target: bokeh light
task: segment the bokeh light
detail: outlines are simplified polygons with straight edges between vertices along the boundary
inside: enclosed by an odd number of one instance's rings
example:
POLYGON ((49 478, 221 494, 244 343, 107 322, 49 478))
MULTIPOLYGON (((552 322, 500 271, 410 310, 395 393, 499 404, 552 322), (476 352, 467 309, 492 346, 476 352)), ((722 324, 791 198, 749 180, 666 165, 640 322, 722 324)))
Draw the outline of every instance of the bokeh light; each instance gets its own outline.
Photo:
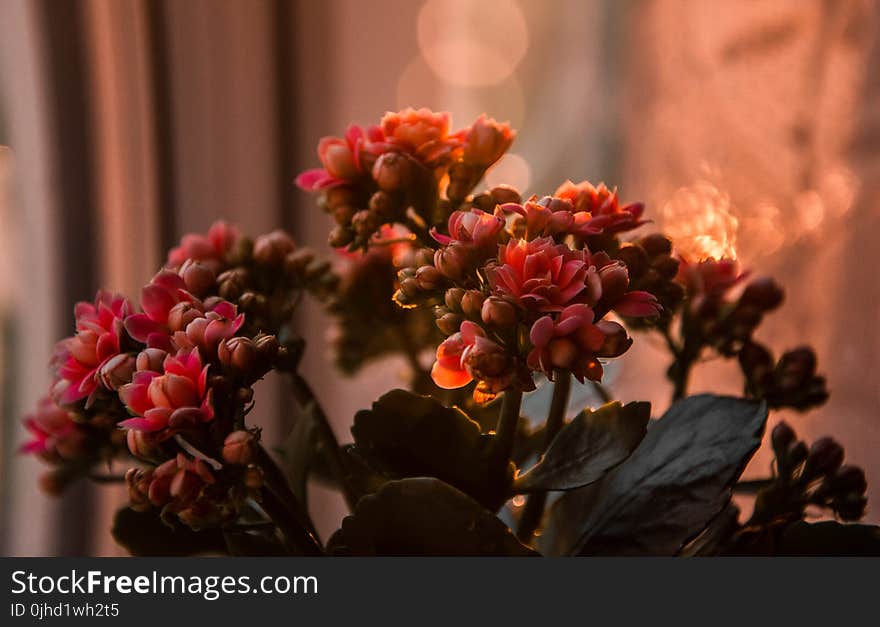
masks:
POLYGON ((512 74, 528 48, 528 29, 522 12, 513 0, 483 0, 479 2, 464 0, 428 0, 419 12, 417 23, 417 31, 419 48, 428 65, 438 77, 453 85, 468 87, 491 85, 501 82, 512 74))

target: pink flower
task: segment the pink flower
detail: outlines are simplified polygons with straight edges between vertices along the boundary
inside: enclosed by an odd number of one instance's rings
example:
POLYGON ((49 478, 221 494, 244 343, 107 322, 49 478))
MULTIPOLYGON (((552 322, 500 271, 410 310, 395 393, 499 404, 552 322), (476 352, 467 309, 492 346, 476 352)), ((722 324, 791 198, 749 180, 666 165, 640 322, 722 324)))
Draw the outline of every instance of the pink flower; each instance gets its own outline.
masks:
POLYGON ((472 209, 465 211, 456 211, 451 214, 448 221, 449 236, 441 234, 434 229, 431 234, 434 239, 441 244, 448 245, 453 241, 474 246, 475 247, 494 250, 498 240, 499 233, 503 230, 505 223, 503 218, 490 214, 478 209, 472 209))
POLYGON ((217 273, 224 264, 228 253, 241 236, 237 228, 223 221, 215 221, 206 235, 200 234, 188 234, 183 237, 179 245, 169 252, 166 264, 166 268, 176 268, 182 265, 188 259, 202 262, 217 273))
MULTIPOLYGON (((518 220, 521 227, 514 230, 528 240, 540 237, 551 236, 576 232, 584 235, 589 228, 587 224, 591 216, 583 212, 577 214, 573 212, 573 205, 569 200, 550 197, 545 197, 538 201, 534 196, 524 204, 512 203, 507 203, 500 205, 496 208, 496 215, 502 215, 512 213, 522 216, 518 220)), ((600 233, 598 229, 591 233, 600 233)))
POLYGON ((212 297, 202 302, 188 292, 183 278, 173 271, 163 270, 142 290, 141 305, 144 313, 132 314, 125 319, 125 327, 131 337, 151 347, 169 351, 199 347, 204 350, 206 356, 211 355, 220 341, 235 334, 243 326, 244 314, 237 314, 236 306, 217 297, 212 297))
POLYGON ((596 269, 590 265, 587 252, 573 250, 562 244, 556 244, 552 238, 540 238, 530 241, 520 239, 512 240, 500 249, 497 265, 490 269, 489 276, 492 287, 498 292, 507 296, 527 309, 547 312, 562 311, 568 304, 577 303, 595 304, 601 295, 601 283, 596 269))
POLYGON ((430 165, 443 160, 462 144, 461 136, 449 134, 451 117, 448 112, 436 113, 426 108, 417 109, 408 108, 396 113, 387 111, 380 124, 386 141, 396 149, 413 155, 426 164, 430 165))
POLYGON ((678 281, 683 284, 692 295, 715 299, 720 298, 730 289, 747 277, 748 273, 741 273, 739 265, 735 259, 725 258, 719 259, 709 258, 694 264, 682 258, 679 266, 678 281))
POLYGON ((21 453, 36 454, 48 461, 54 461, 60 459, 74 460, 79 457, 86 447, 87 435, 81 426, 72 419, 70 412, 60 407, 48 396, 39 401, 36 411, 25 417, 24 424, 31 435, 31 439, 23 444, 19 449, 21 453))
POLYGON ((151 371, 140 371, 135 373, 133 382, 120 388, 119 395, 128 410, 137 416, 118 423, 124 428, 147 432, 154 432, 167 429, 176 430, 191 424, 211 421, 214 417, 211 401, 211 393, 207 386, 208 365, 203 366, 198 350, 194 349, 188 353, 183 352, 175 357, 168 355, 163 364, 163 373, 151 371))
POLYGON ((533 324, 530 333, 530 340, 533 347, 527 358, 527 365, 534 370, 542 371, 551 378, 555 369, 570 370, 582 383, 585 378, 597 381, 601 379, 603 369, 596 358, 605 343, 606 337, 601 328, 594 323, 594 313, 590 307, 584 304, 574 304, 565 308, 555 321, 549 314, 540 318, 533 324))
POLYGON ((598 230, 610 234, 614 234, 635 229, 646 222, 640 218, 644 211, 644 205, 640 203, 634 203, 621 207, 619 203, 616 190, 609 190, 603 182, 597 187, 586 181, 575 184, 569 180, 562 184, 555 192, 553 196, 571 201, 575 213, 588 212, 591 217, 583 222, 581 226, 585 234, 598 230))
POLYGON ((483 392, 496 394, 509 386, 514 376, 512 361, 503 348, 491 339, 487 338, 483 329, 473 322, 463 321, 459 331, 448 338, 437 348, 435 363, 432 368, 432 378, 440 388, 451 389, 462 387, 475 379, 480 382, 483 392))
POLYGON ((98 374, 102 367, 121 352, 125 334, 123 322, 132 310, 129 302, 122 296, 100 290, 93 303, 81 302, 75 306, 76 335, 58 343, 55 359, 58 380, 53 387, 53 395, 60 404, 67 405, 93 395, 102 384, 98 374))
POLYGON ((482 113, 466 132, 463 149, 463 161, 468 164, 475 165, 483 168, 487 168, 499 160, 509 149, 516 135, 508 123, 500 123, 482 113))
POLYGON ((375 157, 388 150, 382 130, 376 126, 369 127, 365 130, 358 125, 349 125, 344 138, 328 136, 319 141, 317 152, 323 167, 304 171, 296 179, 297 186, 306 191, 317 191, 345 184, 361 177, 373 167, 369 157, 375 157))

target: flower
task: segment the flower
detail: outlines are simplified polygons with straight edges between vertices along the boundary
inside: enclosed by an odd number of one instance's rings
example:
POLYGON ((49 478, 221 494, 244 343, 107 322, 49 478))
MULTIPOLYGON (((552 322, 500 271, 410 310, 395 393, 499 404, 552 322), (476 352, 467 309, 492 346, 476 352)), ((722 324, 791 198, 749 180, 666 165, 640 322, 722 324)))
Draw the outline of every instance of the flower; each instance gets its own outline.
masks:
POLYGON ((454 211, 450 216, 448 222, 448 236, 439 233, 436 229, 432 230, 431 235, 439 244, 446 245, 456 242, 473 246, 479 248, 488 248, 493 250, 497 244, 498 235, 504 228, 504 221, 501 217, 490 214, 478 209, 471 209, 466 211, 454 211))
POLYGON ((211 401, 211 393, 207 386, 208 365, 203 365, 198 350, 194 349, 189 352, 183 352, 177 356, 167 356, 163 364, 163 373, 152 371, 139 371, 135 373, 132 383, 122 386, 119 391, 120 397, 128 410, 136 416, 118 423, 124 428, 148 432, 154 432, 169 429, 175 430, 189 424, 211 421, 214 417, 211 401))
POLYGON ((482 113, 466 132, 463 147, 463 160, 466 164, 473 165, 483 168, 487 168, 499 160, 510 147, 516 135, 508 123, 500 123, 482 113))
POLYGON ((460 147, 462 142, 460 134, 449 135, 451 117, 448 112, 434 112, 426 108, 415 109, 408 108, 398 112, 388 112, 383 116, 380 125, 385 141, 396 149, 414 155, 423 163, 430 165, 443 161, 454 150, 460 147))
POLYGON ((131 311, 131 304, 122 296, 99 290, 93 303, 81 302, 75 306, 76 334, 58 343, 54 360, 58 379, 53 387, 53 396, 59 404, 69 405, 89 396, 90 405, 94 394, 102 387, 113 389, 109 384, 112 379, 102 379, 99 375, 102 368, 122 351, 122 345, 126 339, 123 321, 131 311))
POLYGON ((360 178, 373 164, 366 162, 370 156, 377 156, 387 150, 382 129, 376 126, 371 126, 366 129, 354 124, 349 126, 343 138, 329 136, 321 138, 318 145, 317 152, 323 167, 304 171, 296 179, 296 185, 305 191, 317 191, 340 186, 360 178))
POLYGON ((85 450, 87 443, 88 436, 79 423, 74 421, 70 412, 58 406, 52 398, 44 397, 39 402, 36 410, 24 418, 24 426, 30 432, 31 438, 20 447, 20 452, 38 455, 49 462, 60 459, 71 460, 77 459, 85 450))
POLYGON ((180 244, 169 252, 165 268, 177 268, 183 265, 187 259, 203 262, 216 273, 224 263, 227 255, 241 236, 237 228, 223 221, 216 221, 212 225, 206 235, 200 234, 186 234, 181 240, 180 244))
POLYGON ((502 346, 487 337, 484 330, 478 325, 469 321, 463 321, 459 330, 444 341, 437 349, 436 360, 431 373, 434 381, 440 388, 451 389, 462 387, 475 379, 480 382, 480 388, 483 393, 497 394, 510 385, 514 376, 513 362, 502 346))
POLYGON ((716 259, 711 257, 694 264, 683 258, 680 263, 678 276, 678 280, 685 286, 691 295, 711 299, 719 299, 729 290, 743 280, 748 274, 740 272, 739 264, 735 259, 727 258, 716 259))
POLYGON ((549 197, 545 197, 539 200, 534 196, 523 204, 515 203, 506 203, 499 205, 496 209, 496 215, 503 215, 513 213, 520 216, 516 221, 520 226, 514 226, 514 232, 529 240, 541 237, 552 236, 574 232, 582 234, 599 234, 599 230, 588 231, 584 225, 590 220, 591 216, 584 212, 575 215, 572 203, 568 200, 549 197))
POLYGON ((641 218, 645 206, 641 203, 632 203, 621 207, 618 199, 616 190, 609 190, 603 182, 596 187, 588 181, 582 181, 576 184, 568 180, 554 192, 554 197, 569 200, 572 204, 575 213, 586 212, 592 217, 581 226, 588 232, 598 230, 611 234, 616 234, 634 229, 645 223, 641 218))
POLYGON ((571 249, 566 245, 558 244, 551 238, 541 238, 529 241, 518 239, 512 240, 505 246, 501 247, 496 265, 489 269, 489 277, 492 288, 525 308, 545 312, 563 310, 565 306, 576 302, 594 305, 601 295, 601 281, 595 267, 589 265, 588 253, 571 249))
POLYGON ((602 329, 593 323, 594 313, 590 307, 584 304, 574 304, 564 308, 556 320, 548 314, 540 318, 532 325, 529 336, 533 348, 527 356, 527 365, 534 370, 542 371, 551 378, 555 369, 570 370, 582 383, 585 378, 597 381, 601 379, 603 369, 596 358, 606 341, 606 336, 602 329))
POLYGON ((213 354, 220 341, 234 335, 244 323, 244 314, 238 314, 236 306, 218 297, 212 297, 202 302, 187 291, 183 278, 173 271, 163 270, 154 277, 150 283, 142 289, 141 302, 143 313, 129 315, 125 320, 125 328, 130 336, 149 347, 169 351, 199 347, 204 350, 206 356, 213 354))

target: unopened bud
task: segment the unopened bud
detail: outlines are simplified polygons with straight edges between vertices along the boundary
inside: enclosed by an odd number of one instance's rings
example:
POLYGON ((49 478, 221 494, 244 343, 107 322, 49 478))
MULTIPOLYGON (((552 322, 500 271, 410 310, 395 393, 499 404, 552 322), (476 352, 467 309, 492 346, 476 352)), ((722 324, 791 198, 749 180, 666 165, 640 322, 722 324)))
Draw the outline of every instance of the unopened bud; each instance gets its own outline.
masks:
POLYGON ((233 337, 225 340, 218 345, 218 356, 221 364, 227 369, 240 374, 250 374, 255 368, 259 359, 258 353, 257 349, 251 339, 246 337, 233 337))
POLYGON ((599 269, 599 275, 602 286, 602 300, 608 303, 613 303, 620 299, 626 292, 629 285, 629 277, 627 266, 621 261, 611 263, 599 269))
POLYGON ((187 291, 199 297, 203 297, 215 288, 216 284, 216 279, 214 271, 205 264, 191 259, 188 259, 181 267, 179 271, 180 276, 183 278, 187 291))
POLYGON ((381 226, 382 221, 379 215, 369 210, 363 210, 356 212, 352 219, 352 226, 357 236, 365 240, 371 236, 381 226))
POLYGON ((254 243, 253 258, 259 264, 269 266, 280 266, 283 262, 288 253, 292 252, 295 247, 293 240, 288 234, 281 230, 275 230, 270 233, 259 236, 254 243))
POLYGON ((465 316, 470 319, 479 319, 481 316, 481 311, 486 298, 483 293, 478 290, 467 290, 462 297, 461 302, 461 307, 465 316))
POLYGON ((624 263, 627 268, 629 276, 635 278, 641 277, 645 273, 649 266, 648 257, 645 251, 641 246, 635 245, 626 245, 621 247, 617 254, 617 258, 624 263))
POLYGON ((168 314, 167 323, 168 328, 173 332, 184 330, 191 322, 204 316, 204 313, 199 309, 195 307, 189 302, 184 301, 176 304, 171 308, 168 314))
POLYGON ((394 201, 390 194, 381 190, 376 192, 370 197, 369 204, 369 210, 375 214, 378 219, 387 222, 392 220, 396 211, 396 206, 394 201))
POLYGON ((163 350, 156 348, 146 348, 137 355, 136 362, 136 367, 138 371, 142 371, 147 370, 161 373, 164 361, 168 354, 163 350))
POLYGON ((241 295, 245 288, 247 277, 246 271, 240 268, 236 268, 224 272, 217 277, 218 293, 221 298, 231 301, 237 300, 241 295))
POLYGON ((816 356, 812 349, 808 347, 801 347, 787 352, 780 358, 777 368, 778 377, 780 386, 785 389, 798 389, 804 382, 813 377, 816 371, 816 356))
POLYGON ((522 200, 520 193, 513 187, 508 185, 503 184, 492 188, 489 193, 495 202, 495 204, 504 204, 509 203, 520 204, 522 200))
POLYGON ((784 290, 774 280, 768 277, 756 279, 748 284, 742 294, 740 302, 748 304, 758 308, 764 311, 769 311, 779 306, 784 299, 784 290))
POLYGON ((436 320, 437 327, 446 335, 451 335, 459 331, 463 319, 460 314, 450 312, 445 314, 436 320))
POLYGON ((113 390, 118 390, 121 386, 131 382, 133 373, 136 367, 136 359, 132 354, 122 353, 113 357, 103 364, 98 372, 98 376, 101 383, 106 389, 113 390))
POLYGON ((659 233, 655 233, 646 236, 639 240, 639 244, 650 257, 661 255, 669 255, 672 251, 672 241, 667 237, 659 233))
POLYGON ((834 472, 841 466, 844 458, 844 450, 836 441, 829 437, 823 437, 813 443, 809 452, 804 470, 804 475, 809 479, 834 472))
POLYGON ((353 205, 356 201, 356 194, 349 186, 337 186, 329 189, 325 192, 325 201, 326 207, 329 211, 333 211, 340 206, 345 205, 353 205))
POLYGON ((239 430, 231 433, 225 438, 222 451, 222 457, 224 461, 231 464, 246 465, 252 461, 254 456, 255 438, 251 432, 243 430, 239 430))
POLYGON ((452 244, 443 248, 436 250, 434 258, 434 266, 446 277, 454 281, 459 280, 463 277, 464 271, 467 265, 467 251, 462 247, 455 244, 452 244))
POLYGON ((349 224, 357 210, 350 205, 340 205, 333 210, 333 217, 337 225, 344 226, 349 224))
POLYGON ((444 298, 445 303, 448 308, 453 311, 461 311, 461 305, 465 290, 462 288, 454 287, 456 288, 451 288, 446 291, 444 298))
POLYGON ((372 169, 372 176, 380 190, 388 192, 392 192, 404 187, 410 175, 411 165, 409 159, 400 153, 391 152, 381 155, 375 163, 372 169))
POLYGON ((597 357, 610 358, 618 357, 623 354, 629 349, 633 342, 622 325, 612 321, 603 320, 595 324, 605 336, 604 342, 597 353, 597 357))
POLYGON ((771 433, 771 441, 772 447, 778 459, 784 458, 789 449, 795 441, 796 435, 794 431, 788 424, 783 421, 778 423, 773 429, 771 433))
POLYGON ((356 235, 353 229, 343 226, 338 226, 331 230, 328 239, 328 245, 334 248, 341 248, 349 245, 354 240, 356 235))
POLYGON ((443 277, 439 271, 432 265, 426 265, 419 268, 416 273, 416 280, 418 283, 421 290, 428 291, 438 290, 443 284, 443 277))
POLYGON ((483 303, 481 310, 481 317, 484 323, 490 326, 501 328, 511 327, 516 324, 518 318, 516 310, 512 304, 498 297, 493 296, 486 299, 483 303))
POLYGON ((311 250, 307 248, 301 248, 289 253, 285 259, 285 270, 292 275, 304 275, 305 270, 315 257, 315 253, 311 250))

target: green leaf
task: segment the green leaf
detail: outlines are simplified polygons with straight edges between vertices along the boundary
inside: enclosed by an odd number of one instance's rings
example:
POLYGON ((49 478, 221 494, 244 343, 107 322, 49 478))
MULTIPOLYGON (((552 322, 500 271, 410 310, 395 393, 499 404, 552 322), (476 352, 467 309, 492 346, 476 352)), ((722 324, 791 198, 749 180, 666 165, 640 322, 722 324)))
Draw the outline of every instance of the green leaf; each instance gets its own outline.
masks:
POLYGON ((137 512, 126 506, 116 513, 112 528, 112 534, 116 542, 135 556, 185 556, 205 554, 227 554, 227 548, 221 529, 208 529, 196 532, 180 523, 170 527, 160 519, 158 509, 145 512, 137 512))
POLYGON ((340 530, 329 540, 328 549, 334 554, 369 556, 374 555, 397 556, 529 556, 538 554, 520 543, 507 526, 492 513, 464 493, 438 479, 421 477, 387 482, 377 493, 361 498, 352 516, 345 517, 340 530))
POLYGON ((282 445, 277 450, 283 462, 282 467, 288 483, 300 503, 307 504, 307 481, 311 468, 316 461, 317 443, 317 435, 313 413, 313 405, 309 405, 298 415, 292 429, 282 445))
POLYGON ((552 508, 540 545, 544 554, 649 555, 674 555, 690 540, 697 536, 728 503, 731 487, 760 443, 767 416, 767 404, 735 398, 700 394, 675 403, 662 418, 649 426, 646 436, 628 459, 597 483, 565 494, 552 508))
POLYGON ((447 408, 431 397, 419 396, 403 390, 393 390, 376 401, 371 410, 358 411, 352 429, 357 452, 378 471, 392 478, 432 476, 442 480, 463 491, 493 510, 499 508, 507 498, 507 488, 514 472, 511 463, 504 485, 498 485, 490 468, 491 463, 489 452, 493 436, 482 434, 479 425, 457 408, 447 408))
POLYGON ((596 410, 584 410, 562 429, 553 440, 541 461, 514 482, 514 492, 526 492, 575 489, 597 481, 611 469, 627 458, 644 437, 650 416, 650 404, 642 402, 630 403, 624 406, 616 401, 604 405, 596 410))

